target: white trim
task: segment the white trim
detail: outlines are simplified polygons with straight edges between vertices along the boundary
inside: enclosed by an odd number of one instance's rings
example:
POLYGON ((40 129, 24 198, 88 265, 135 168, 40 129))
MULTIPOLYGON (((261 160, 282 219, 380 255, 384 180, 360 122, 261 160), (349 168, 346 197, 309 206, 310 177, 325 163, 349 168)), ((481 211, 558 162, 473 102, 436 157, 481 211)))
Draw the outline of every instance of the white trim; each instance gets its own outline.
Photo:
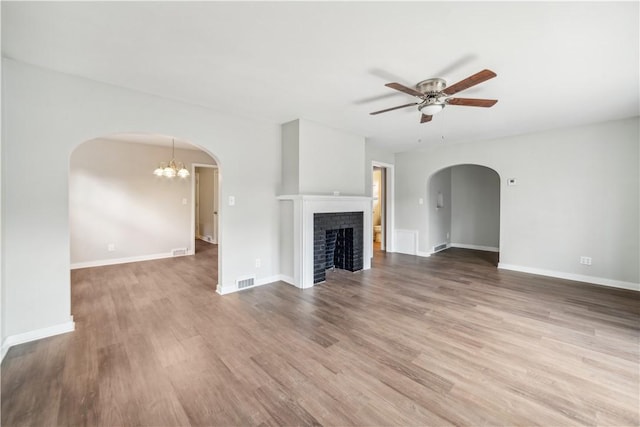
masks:
POLYGON ((500 252, 499 248, 497 247, 484 246, 480 245, 476 245, 457 243, 452 243, 447 247, 451 247, 468 249, 484 251, 496 252, 500 252))
POLYGON ((450 248, 452 245, 448 243, 444 242, 440 244, 435 246, 432 249, 430 253, 429 251, 429 255, 432 255, 440 252, 450 248), (444 244, 445 246, 445 247, 439 250, 432 250, 436 247, 441 245, 444 244))
POLYGON ((78 263, 74 263, 69 266, 71 270, 83 268, 103 266, 121 264, 135 262, 145 261, 169 258, 192 255, 193 251, 187 250, 185 255, 173 255, 173 253, 163 253, 129 257, 82 262, 78 263))
MULTIPOLYGON (((196 238, 203 242, 215 245, 216 243, 212 240, 214 239, 208 240, 205 239, 206 236, 200 236, 196 238)), ((210 235, 209 237, 211 237, 210 235)))
POLYGON ((637 283, 621 281, 605 278, 555 271, 536 268, 502 263, 499 263, 497 268, 501 269, 521 272, 575 281, 624 289, 638 291, 640 291, 640 283, 637 283))
MULTIPOLYGON (((374 166, 379 167, 386 168, 385 198, 386 212, 385 224, 387 237, 384 241, 386 252, 395 252, 395 202, 394 191, 395 169, 393 164, 376 161, 372 161, 370 171, 372 174, 374 166)), ((369 243, 371 247, 370 253, 373 258, 373 240, 369 243)), ((371 178, 373 181, 373 176, 371 178)))
POLYGON ((285 275, 279 275, 279 280, 284 282, 290 285, 295 286, 295 282, 293 277, 285 275))
POLYGON ((75 329, 75 324, 73 320, 73 316, 70 316, 70 321, 61 324, 35 330, 15 335, 8 336, 3 340, 1 350, 1 356, 0 360, 3 360, 6 354, 11 347, 21 344, 41 339, 74 331, 75 329))
POLYGON ((434 253, 425 252, 421 251, 417 251, 416 256, 421 257, 429 257, 434 253))
MULTIPOLYGON (((255 284, 252 286, 238 289, 236 283, 232 283, 223 285, 218 284, 216 291, 218 294, 223 295, 246 290, 280 281, 282 281, 291 285, 295 284, 293 278, 288 276, 282 275, 276 275, 254 280, 255 284)), ((245 276, 248 277, 255 277, 253 276, 245 276)))

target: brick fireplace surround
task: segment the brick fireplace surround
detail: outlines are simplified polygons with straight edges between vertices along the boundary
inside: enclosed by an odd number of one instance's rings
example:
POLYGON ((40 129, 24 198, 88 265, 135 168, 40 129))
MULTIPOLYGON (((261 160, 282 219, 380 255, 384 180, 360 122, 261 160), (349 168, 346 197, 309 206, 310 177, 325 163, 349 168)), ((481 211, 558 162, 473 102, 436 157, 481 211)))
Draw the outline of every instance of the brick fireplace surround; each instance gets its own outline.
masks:
MULTIPOLYGON (((347 263, 347 269, 351 271, 366 270, 371 268, 372 246, 372 220, 371 216, 372 202, 371 197, 354 196, 296 195, 278 196, 279 200, 293 202, 291 219, 293 223, 290 230, 292 239, 293 277, 286 281, 299 288, 308 288, 319 282, 324 280, 324 267, 313 268, 317 265, 314 253, 315 239, 316 232, 315 223, 316 214, 332 214, 321 220, 330 222, 320 226, 322 230, 322 235, 326 236, 326 229, 354 230, 341 233, 346 234, 351 233, 351 246, 348 250, 353 249, 353 260, 352 264, 347 263)), ((326 253, 318 257, 326 257, 326 253)))
POLYGON ((314 284, 325 281, 325 271, 333 267, 354 272, 363 269, 363 212, 339 212, 335 213, 314 213, 314 284))

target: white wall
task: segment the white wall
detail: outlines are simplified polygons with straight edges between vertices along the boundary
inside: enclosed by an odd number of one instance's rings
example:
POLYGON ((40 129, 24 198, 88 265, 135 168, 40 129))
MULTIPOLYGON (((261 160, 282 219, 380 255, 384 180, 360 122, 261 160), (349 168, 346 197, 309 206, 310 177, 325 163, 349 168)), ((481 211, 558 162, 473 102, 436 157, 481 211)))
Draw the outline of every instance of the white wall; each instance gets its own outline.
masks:
POLYGON ((640 182, 639 175, 639 122, 636 118, 505 138, 489 141, 444 146, 422 153, 396 153, 396 228, 419 230, 419 251, 429 251, 429 227, 425 205, 419 205, 418 200, 423 194, 430 176, 439 169, 458 164, 476 164, 493 168, 501 177, 500 264, 505 267, 513 267, 585 278, 616 286, 639 288, 640 231, 639 226, 640 182), (593 263, 590 267, 578 264, 581 256, 592 256, 593 263), (510 178, 517 178, 517 186, 507 186, 505 181, 510 178))
MULTIPOLYGON (((173 249, 191 248, 191 177, 170 179, 155 176, 151 173, 161 161, 168 161, 171 156, 171 148, 102 139, 96 139, 83 143, 73 151, 70 162, 69 185, 69 204, 71 260, 72 268, 104 264, 117 260, 123 261, 147 257, 169 256, 173 249), (115 245, 115 251, 108 251, 108 244, 115 245)), ((189 170, 192 163, 216 164, 204 151, 175 149, 176 159, 184 163, 189 170)))
POLYGON ((280 226, 279 231, 280 249, 280 271, 286 281, 292 284, 294 283, 294 210, 293 201, 289 200, 282 200, 280 203, 280 226))
POLYGON ((3 141, 2 145, 3 219, 2 230, 4 286, 3 308, 5 337, 70 323, 70 244, 68 182, 70 154, 83 142, 105 135, 122 132, 151 132, 185 139, 214 155, 219 164, 223 203, 220 209, 221 247, 220 282, 230 285, 239 276, 255 273, 259 282, 277 278, 279 273, 278 237, 279 209, 275 194, 280 185, 280 127, 246 118, 235 117, 203 108, 42 69, 3 58, 3 141), (235 206, 229 206, 225 200, 235 195, 235 206), (261 268, 255 268, 255 258, 261 258, 261 268))
POLYGON ((364 167, 365 149, 365 138, 323 126, 307 120, 299 120, 299 194, 331 194, 335 191, 339 191, 343 195, 356 195, 361 196, 365 194, 365 171, 364 167))
POLYGON ((434 174, 429 181, 428 187, 427 208, 427 213, 429 217, 429 228, 430 232, 429 237, 428 252, 432 252, 434 247, 443 244, 447 244, 451 242, 452 216, 452 175, 451 168, 447 168, 434 174), (441 193, 444 202, 442 207, 437 207, 438 197, 438 193, 441 193))
MULTIPOLYGON (((2 92, 2 84, 0 84, 0 170, 0 190, 3 195, 4 191, 3 166, 4 159, 2 153, 3 151, 2 146, 5 140, 5 129, 1 124, 5 122, 4 107, 5 99, 2 92)), ((4 343, 6 334, 5 329, 5 276, 3 266, 4 262, 0 262, 0 343, 4 343)), ((4 205, 3 198, 0 198, 0 234, 4 228, 4 205)), ((4 240, 0 238, 0 260, 4 260, 4 240)), ((0 82, 4 81, 2 68, 0 65, 0 82)), ((1 361, 5 353, 4 347, 0 352, 0 361, 1 361)), ((0 23, 2 17, 1 8, 0 6, 0 23)), ((1 38, 1 31, 0 33, 0 40, 1 38)))
POLYGON ((299 120, 295 120, 287 123, 281 125, 282 131, 282 188, 279 194, 298 194, 300 189, 300 181, 299 177, 300 171, 300 150, 299 152, 300 137, 299 120))
POLYGON ((500 206, 500 179, 496 172, 488 168, 474 165, 459 165, 451 168, 451 245, 465 245, 474 247, 499 248, 500 206))

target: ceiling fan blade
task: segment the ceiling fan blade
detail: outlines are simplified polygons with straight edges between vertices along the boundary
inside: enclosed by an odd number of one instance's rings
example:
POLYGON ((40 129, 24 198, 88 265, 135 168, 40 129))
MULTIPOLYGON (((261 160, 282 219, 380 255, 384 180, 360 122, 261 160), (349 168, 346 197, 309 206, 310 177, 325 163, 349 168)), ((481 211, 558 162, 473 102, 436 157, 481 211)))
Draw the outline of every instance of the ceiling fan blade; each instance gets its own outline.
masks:
POLYGON ((430 115, 428 115, 422 114, 421 118, 420 123, 423 123, 428 122, 432 120, 432 116, 430 115))
POLYGON ((370 113, 370 115, 374 115, 390 111, 398 109, 416 105, 419 103, 415 102, 413 103, 411 103, 403 105, 390 108, 370 113))
POLYGON ((446 88, 441 92, 446 95, 451 95, 469 88, 497 76, 492 70, 485 69, 457 83, 446 88))
POLYGON ((497 100, 485 99, 463 98, 450 98, 446 100, 447 104, 452 105, 466 106, 483 107, 491 107, 497 103, 497 100))
POLYGON ((398 83, 389 83, 384 85, 386 86, 396 90, 418 97, 423 98, 424 94, 414 89, 405 86, 398 83))

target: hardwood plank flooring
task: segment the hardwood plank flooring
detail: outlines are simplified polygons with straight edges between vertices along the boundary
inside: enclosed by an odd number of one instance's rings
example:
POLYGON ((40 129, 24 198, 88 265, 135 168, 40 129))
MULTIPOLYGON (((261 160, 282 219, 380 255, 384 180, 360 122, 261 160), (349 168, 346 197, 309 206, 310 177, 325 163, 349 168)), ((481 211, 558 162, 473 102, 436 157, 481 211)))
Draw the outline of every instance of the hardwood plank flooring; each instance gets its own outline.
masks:
POLYGON ((639 426, 640 293, 496 269, 497 254, 452 248, 426 259, 376 251, 371 271, 352 273, 339 270, 327 273, 327 282, 304 291, 280 282, 225 296, 215 295, 217 247, 199 241, 195 256, 72 271, 72 310, 76 323, 76 332, 12 347, 2 364, 1 398, 2 426, 39 425, 79 426, 300 425, 366 426, 522 425, 561 426, 585 425, 639 426))

